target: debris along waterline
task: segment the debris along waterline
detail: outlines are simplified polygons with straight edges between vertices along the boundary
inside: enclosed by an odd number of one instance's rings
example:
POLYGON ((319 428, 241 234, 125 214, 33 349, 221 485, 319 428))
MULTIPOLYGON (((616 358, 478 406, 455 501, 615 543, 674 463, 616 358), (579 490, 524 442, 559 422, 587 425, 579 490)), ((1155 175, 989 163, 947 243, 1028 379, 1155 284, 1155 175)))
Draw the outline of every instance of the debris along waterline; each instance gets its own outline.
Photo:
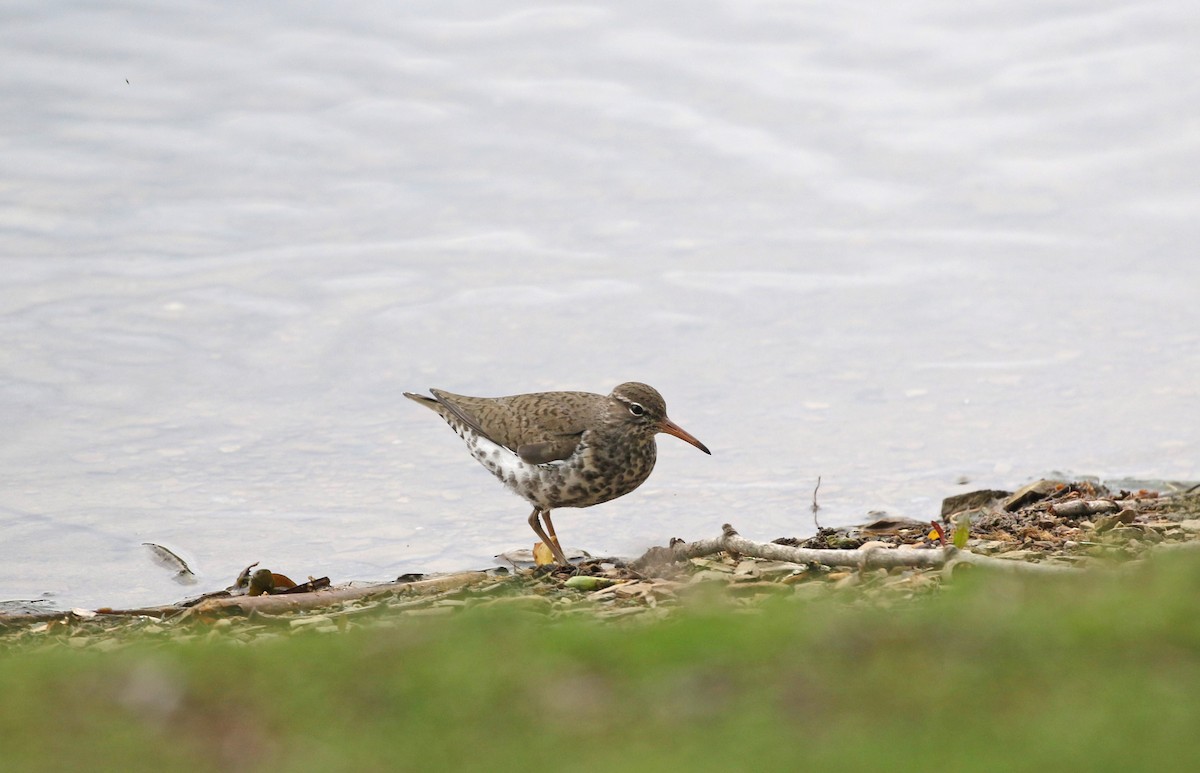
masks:
POLYGON ((230 588, 159 608, 82 610, 33 614, 0 614, 0 645, 37 644, 111 648, 123 645, 125 633, 174 639, 233 634, 236 642, 289 634, 325 633, 393 622, 400 615, 447 615, 475 609, 504 608, 551 618, 582 616, 604 619, 655 619, 670 615, 695 596, 751 610, 766 598, 869 597, 880 603, 905 603, 937 590, 963 568, 1038 574, 1073 574, 1162 551, 1200 548, 1200 492, 1112 491, 1090 482, 1039 481, 1017 492, 981 491, 946 499, 938 522, 882 518, 857 529, 822 529, 808 540, 785 538, 765 543, 746 539, 729 525, 715 538, 654 548, 634 561, 586 560, 572 567, 547 566, 511 571, 501 567, 434 577, 407 575, 393 582, 321 589, 326 577, 298 585, 268 570, 248 567, 230 588), (248 595, 254 574, 273 577, 259 595, 248 595), (962 550, 947 540, 947 534, 962 538, 962 550))

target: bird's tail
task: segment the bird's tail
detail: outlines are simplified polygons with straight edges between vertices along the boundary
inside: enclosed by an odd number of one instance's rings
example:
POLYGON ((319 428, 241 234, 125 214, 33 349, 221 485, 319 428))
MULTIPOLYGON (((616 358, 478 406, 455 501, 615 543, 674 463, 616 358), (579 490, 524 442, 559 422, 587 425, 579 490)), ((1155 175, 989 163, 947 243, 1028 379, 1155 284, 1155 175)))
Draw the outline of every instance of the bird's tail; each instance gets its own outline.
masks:
POLYGON ((408 392, 403 392, 404 396, 416 402, 440 413, 441 411, 441 403, 432 397, 408 392))

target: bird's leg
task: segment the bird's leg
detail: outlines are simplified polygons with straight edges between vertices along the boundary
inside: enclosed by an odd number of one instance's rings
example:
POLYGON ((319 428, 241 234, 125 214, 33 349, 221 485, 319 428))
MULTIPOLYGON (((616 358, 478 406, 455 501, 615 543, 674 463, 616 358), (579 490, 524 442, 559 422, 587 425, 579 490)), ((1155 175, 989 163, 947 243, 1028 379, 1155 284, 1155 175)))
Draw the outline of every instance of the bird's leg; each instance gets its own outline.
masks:
POLYGON ((551 534, 554 535, 554 529, 549 517, 549 511, 543 511, 535 507, 528 520, 529 524, 543 543, 551 550, 557 563, 564 566, 570 566, 558 542, 556 535, 552 537, 546 534, 539 520, 539 515, 543 516, 551 534))
MULTIPOLYGON (((553 545, 552 550, 557 550, 559 554, 562 554, 561 546, 557 537, 555 529, 550 517, 550 510, 544 510, 542 513, 542 519, 553 545)), ((559 560, 566 565, 566 559, 564 557, 559 560)))

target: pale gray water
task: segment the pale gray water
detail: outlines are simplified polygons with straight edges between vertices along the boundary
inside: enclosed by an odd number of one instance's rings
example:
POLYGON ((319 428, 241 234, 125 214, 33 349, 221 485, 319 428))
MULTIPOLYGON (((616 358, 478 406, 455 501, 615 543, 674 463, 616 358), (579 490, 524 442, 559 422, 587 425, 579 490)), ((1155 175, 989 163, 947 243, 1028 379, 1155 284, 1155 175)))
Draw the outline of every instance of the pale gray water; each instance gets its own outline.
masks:
POLYGON ((630 497, 555 518, 567 545, 629 556, 670 537, 713 537, 727 520, 753 539, 811 533, 810 489, 822 475, 823 524, 854 523, 872 508, 932 518, 943 496, 977 486, 1014 486, 1054 468, 1093 475, 1198 478, 1200 155, 1200 5, 1180 2, 760 3, 737 1, 686 5, 499 3, 6 3, 0 26, 0 599, 48 597, 59 606, 166 602, 186 595, 140 546, 160 542, 190 559, 205 590, 222 586, 252 560, 294 576, 329 574, 336 581, 485 566, 496 552, 531 544, 526 507, 478 466, 447 427, 399 393, 434 386, 482 396, 554 388, 606 391, 622 380, 645 380, 664 392, 674 419, 714 449, 712 458, 664 435, 656 474, 630 497))

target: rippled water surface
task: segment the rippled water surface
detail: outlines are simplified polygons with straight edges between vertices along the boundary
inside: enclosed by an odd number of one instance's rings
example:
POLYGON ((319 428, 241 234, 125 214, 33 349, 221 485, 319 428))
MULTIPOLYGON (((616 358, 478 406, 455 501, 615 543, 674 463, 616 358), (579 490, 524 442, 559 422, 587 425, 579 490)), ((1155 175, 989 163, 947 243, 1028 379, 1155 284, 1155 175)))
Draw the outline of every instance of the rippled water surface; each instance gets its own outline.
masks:
POLYGON ((629 556, 670 537, 712 537, 726 521, 754 539, 811 533, 811 488, 821 475, 822 524, 853 523, 873 509, 931 518, 943 496, 974 486, 1013 486, 1054 469, 1104 476, 1200 477, 1200 261, 1200 132, 1199 5, 1174 2, 879 3, 875 4, 736 2, 675 6, 446 3, 6 3, 0 17, 0 599, 45 598, 59 606, 167 602, 189 593, 152 562, 142 542, 165 544, 192 562, 204 590, 222 586, 252 560, 295 576, 330 574, 336 581, 485 566, 497 552, 531 544, 527 505, 494 482, 439 420, 399 395, 431 386, 479 396, 562 388, 606 392, 622 380, 645 380, 664 392, 673 418, 713 449, 712 458, 663 435, 657 472, 634 495, 587 510, 562 510, 555 522, 569 546, 629 556))

